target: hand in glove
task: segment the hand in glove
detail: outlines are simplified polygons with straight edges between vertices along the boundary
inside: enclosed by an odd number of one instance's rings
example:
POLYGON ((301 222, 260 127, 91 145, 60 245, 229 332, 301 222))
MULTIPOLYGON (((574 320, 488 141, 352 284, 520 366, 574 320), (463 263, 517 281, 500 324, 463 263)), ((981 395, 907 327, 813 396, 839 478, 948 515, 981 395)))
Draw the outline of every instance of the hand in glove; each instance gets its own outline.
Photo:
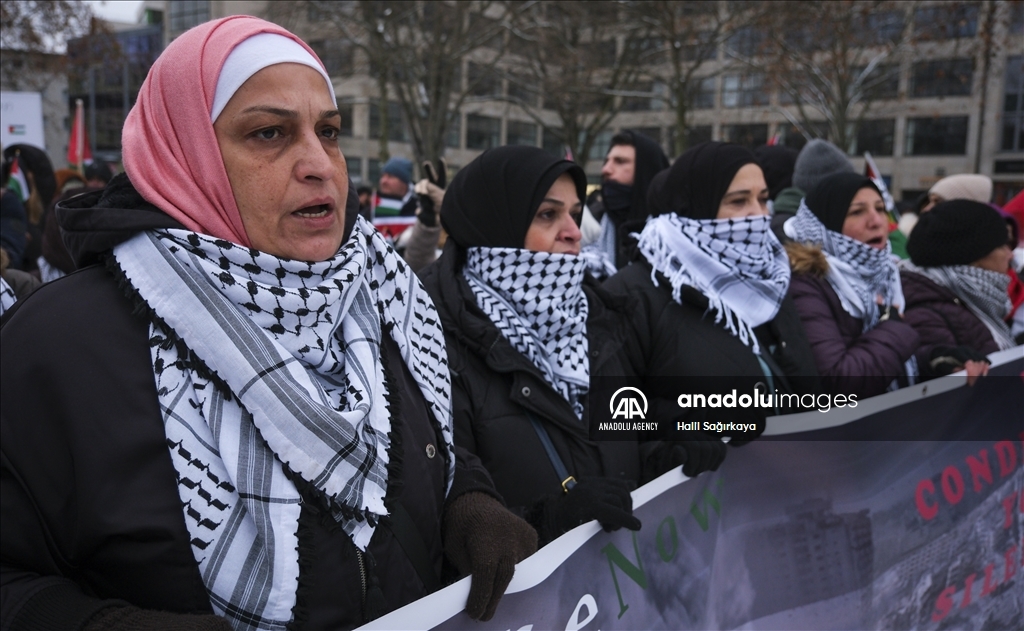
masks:
POLYGON ((429 161, 423 162, 423 172, 428 176, 415 184, 414 189, 418 197, 420 209, 418 216, 420 222, 427 226, 432 227, 437 226, 437 215, 441 207, 447 183, 447 167, 445 162, 442 158, 439 162, 440 169, 435 169, 433 164, 429 161))
POLYGON ((931 354, 928 368, 931 375, 936 376, 944 376, 967 368, 969 385, 973 385, 977 377, 987 375, 989 362, 986 355, 966 346, 949 347, 941 346, 933 349, 931 354))
POLYGON ((716 437, 708 440, 690 441, 666 441, 650 455, 651 463, 658 475, 662 474, 678 466, 683 465, 683 474, 689 477, 693 477, 705 471, 716 471, 725 458, 727 450, 726 444, 716 437))
POLYGON ((537 525, 541 541, 545 543, 582 524, 597 519, 606 532, 625 527, 631 530, 640 530, 641 522, 632 515, 632 499, 630 493, 630 485, 624 480, 598 477, 581 480, 567 493, 560 494, 543 501, 539 506, 539 514, 535 514, 531 520, 537 525))
POLYGON ((472 574, 470 593, 466 605, 466 613, 472 618, 486 621, 492 618, 499 602, 514 574, 515 564, 529 556, 537 550, 537 533, 529 524, 509 511, 498 501, 489 495, 479 492, 470 492, 457 497, 445 510, 442 533, 445 553, 461 574, 472 574))

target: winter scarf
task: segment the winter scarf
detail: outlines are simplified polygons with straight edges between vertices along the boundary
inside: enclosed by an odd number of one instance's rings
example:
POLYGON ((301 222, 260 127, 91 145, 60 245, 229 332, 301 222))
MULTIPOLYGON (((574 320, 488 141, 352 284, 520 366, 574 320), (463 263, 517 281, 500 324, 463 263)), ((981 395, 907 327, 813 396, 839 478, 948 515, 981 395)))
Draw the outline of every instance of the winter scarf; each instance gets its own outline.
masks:
POLYGON ((657 285, 657 272, 663 274, 671 283, 673 299, 680 304, 683 286, 694 287, 709 299, 708 310, 716 313, 716 321, 759 355, 760 350, 753 328, 774 319, 789 286, 790 270, 785 250, 770 229, 770 219, 767 215, 736 219, 707 219, 695 220, 670 213, 652 217, 639 236, 639 250, 652 266, 652 282, 657 285))
POLYGON ((1001 350, 1015 346, 1005 319, 1013 308, 1007 292, 1010 278, 1007 274, 992 271, 969 265, 959 265, 932 267, 920 267, 908 260, 900 261, 900 267, 905 270, 925 276, 937 284, 952 291, 987 327, 1001 350))
POLYGON ((474 294, 479 307, 517 351, 532 362, 541 372, 546 382, 569 402, 578 417, 582 419, 584 397, 589 389, 589 363, 587 329, 588 304, 582 286, 586 265, 579 256, 538 252, 515 248, 469 248, 463 274, 474 294))
POLYGON ((391 335, 429 407, 436 431, 445 439, 449 488, 453 472, 450 390, 443 337, 434 306, 418 281, 372 227, 360 217, 350 237, 332 259, 310 263, 284 259, 183 229, 142 232, 114 249, 114 259, 136 294, 152 310, 151 349, 157 390, 192 547, 215 612, 227 618, 238 629, 284 629, 291 618, 299 572, 297 528, 301 505, 298 483, 326 499, 332 515, 358 548, 366 549, 380 517, 385 516, 393 391, 381 359, 381 337, 391 335))
POLYGON ((7 283, 6 279, 0 278, 0 316, 4 313, 17 302, 17 297, 12 287, 7 283))

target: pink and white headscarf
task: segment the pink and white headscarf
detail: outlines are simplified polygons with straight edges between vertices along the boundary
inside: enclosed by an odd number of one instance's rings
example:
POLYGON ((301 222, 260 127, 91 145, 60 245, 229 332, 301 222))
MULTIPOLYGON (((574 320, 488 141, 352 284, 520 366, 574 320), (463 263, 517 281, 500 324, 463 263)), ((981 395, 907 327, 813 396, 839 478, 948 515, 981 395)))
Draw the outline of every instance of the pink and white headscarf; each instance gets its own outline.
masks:
POLYGON ((252 16, 231 16, 203 24, 186 32, 172 42, 153 65, 126 120, 122 134, 124 168, 131 181, 142 197, 181 223, 189 230, 224 239, 245 246, 251 246, 233 194, 212 124, 236 90, 250 77, 263 68, 279 63, 300 63, 314 68, 324 76, 333 101, 334 91, 322 63, 310 47, 284 28, 252 16))

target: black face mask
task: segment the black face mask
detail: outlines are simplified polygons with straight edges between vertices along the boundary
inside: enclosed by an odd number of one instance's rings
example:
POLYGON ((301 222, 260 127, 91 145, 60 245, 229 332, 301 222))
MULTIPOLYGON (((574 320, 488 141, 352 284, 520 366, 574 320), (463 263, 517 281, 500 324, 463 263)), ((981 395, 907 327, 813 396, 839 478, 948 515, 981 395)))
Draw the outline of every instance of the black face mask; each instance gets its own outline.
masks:
POLYGON ((632 195, 633 187, 615 181, 607 180, 602 183, 602 197, 604 208, 612 214, 613 219, 630 208, 632 200, 632 195))

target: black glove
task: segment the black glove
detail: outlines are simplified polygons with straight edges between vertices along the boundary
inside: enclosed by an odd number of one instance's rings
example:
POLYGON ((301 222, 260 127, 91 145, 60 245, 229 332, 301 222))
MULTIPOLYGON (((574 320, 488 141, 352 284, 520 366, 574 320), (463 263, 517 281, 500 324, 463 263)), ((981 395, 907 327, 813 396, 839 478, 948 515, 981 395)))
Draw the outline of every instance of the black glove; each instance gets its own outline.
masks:
POLYGON ((577 526, 595 519, 601 524, 605 531, 610 531, 625 527, 631 530, 640 530, 641 522, 632 515, 632 502, 629 483, 625 480, 595 477, 579 481, 570 491, 543 501, 530 521, 537 527, 542 543, 546 543, 577 526))
POLYGON ((435 169, 434 165, 429 161, 424 161, 422 167, 426 178, 418 183, 415 188, 418 197, 420 210, 418 216, 419 221, 430 227, 437 226, 437 214, 439 210, 439 206, 447 184, 447 167, 443 158, 438 161, 439 168, 435 169))
POLYGON ((902 322, 902 318, 897 307, 892 305, 884 305, 881 304, 877 305, 879 312, 879 321, 882 322, 889 320, 902 322))
POLYGON ((934 376, 944 376, 963 369, 967 361, 974 361, 990 363, 986 355, 966 346, 948 347, 944 345, 934 348, 929 359, 929 375, 934 376))
POLYGON ((537 550, 537 533, 531 525, 508 510, 497 500, 483 492, 470 492, 461 495, 449 504, 444 514, 442 534, 445 553, 462 575, 471 574, 471 588, 465 611, 471 618, 486 621, 492 618, 499 602, 514 574, 515 565, 537 550))
POLYGON ((651 458, 655 459, 655 467, 663 473, 677 466, 683 465, 683 474, 689 477, 693 477, 705 471, 716 471, 723 461, 727 452, 727 445, 718 438, 712 438, 708 440, 690 441, 668 441, 661 447, 651 454, 651 458))

